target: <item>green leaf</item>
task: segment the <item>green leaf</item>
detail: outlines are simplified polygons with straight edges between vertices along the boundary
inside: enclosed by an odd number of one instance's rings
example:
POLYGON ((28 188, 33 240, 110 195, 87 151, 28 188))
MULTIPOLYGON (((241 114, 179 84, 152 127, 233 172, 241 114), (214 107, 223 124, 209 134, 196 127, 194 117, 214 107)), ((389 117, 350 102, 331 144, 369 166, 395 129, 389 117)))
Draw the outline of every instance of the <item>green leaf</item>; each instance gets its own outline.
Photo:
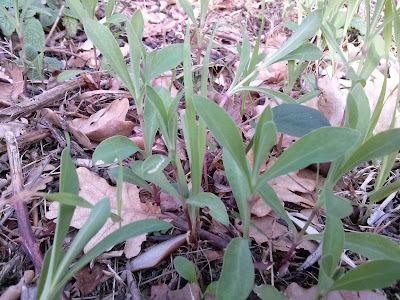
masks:
POLYGON ((332 191, 330 189, 326 188, 326 184, 323 189, 323 193, 321 195, 327 207, 327 212, 332 215, 339 218, 344 218, 350 215, 353 211, 353 209, 351 205, 347 199, 334 195, 332 191))
POLYGON ((369 201, 372 202, 376 202, 380 201, 384 199, 393 193, 400 190, 400 180, 395 181, 379 189, 369 193, 369 201))
POLYGON ((344 239, 344 234, 341 219, 330 215, 327 213, 326 223, 322 245, 322 254, 320 271, 318 279, 318 293, 325 293, 331 286, 333 282, 332 277, 333 277, 341 257, 343 251, 344 239))
POLYGON ((54 281, 57 283, 68 270, 69 266, 82 250, 89 241, 103 226, 107 220, 110 212, 110 203, 108 198, 105 198, 96 203, 96 204, 91 211, 90 214, 80 230, 79 230, 57 269, 54 281))
POLYGON ((202 25, 200 25, 202 28, 205 20, 206 14, 208 8, 209 2, 211 0, 200 0, 201 6, 200 23, 202 25))
POLYGON ((86 208, 93 208, 92 204, 76 194, 69 193, 65 192, 60 192, 58 193, 50 193, 52 194, 44 193, 38 193, 38 195, 52 201, 58 202, 62 204, 64 205, 62 206, 77 207, 75 206, 86 208))
POLYGON ((126 29, 128 38, 129 45, 130 67, 133 79, 132 80, 135 92, 135 98, 136 102, 142 102, 142 97, 140 87, 141 81, 140 72, 142 53, 140 49, 142 45, 141 40, 136 33, 135 29, 131 23, 127 21, 126 25, 126 29))
POLYGON ((174 263, 174 267, 178 274, 186 280, 198 284, 198 282, 195 267, 192 262, 187 259, 186 258, 181 256, 177 256, 176 258, 175 256, 173 263, 174 263))
POLYGON ((204 192, 191 196, 186 202, 187 204, 192 205, 198 207, 205 207, 207 206, 210 210, 210 215, 216 220, 221 223, 225 225, 229 225, 229 218, 225 206, 219 197, 211 193, 204 192))
POLYGON ((400 149, 400 127, 395 129, 391 129, 381 132, 369 139, 363 144, 352 154, 341 168, 340 172, 340 176, 349 170, 367 161, 378 158, 383 156, 388 155, 400 149))
POLYGON ((218 281, 213 281, 215 282, 212 282, 208 285, 204 294, 210 294, 215 295, 217 292, 218 281))
POLYGON ((318 163, 331 161, 339 157, 351 148, 356 141, 359 135, 359 133, 352 129, 337 127, 323 127, 313 131, 302 137, 294 143, 284 152, 280 156, 264 175, 260 178, 259 183, 262 183, 278 176, 302 169, 313 163, 318 163))
POLYGON ((134 29, 139 41, 141 41, 143 36, 144 26, 144 21, 143 16, 140 9, 137 9, 133 14, 130 21, 134 29))
POLYGON ((243 232, 247 235, 249 230, 250 224, 250 208, 247 201, 251 194, 251 187, 248 182, 244 179, 246 175, 244 174, 239 165, 239 163, 228 150, 223 150, 223 162, 225 170, 225 174, 227 177, 240 213, 241 218, 243 225, 243 232))
POLYGON ((349 94, 347 99, 346 110, 346 127, 348 127, 356 130, 360 133, 359 144, 363 142, 367 134, 371 114, 369 105, 369 101, 367 96, 364 91, 363 86, 359 83, 354 86, 349 94))
POLYGON ((64 71, 57 76, 57 81, 60 82, 65 81, 83 72, 82 70, 68 70, 64 71))
POLYGON ((253 287, 255 274, 252 259, 247 240, 238 237, 233 239, 228 245, 224 255, 222 270, 221 275, 218 281, 217 290, 217 298, 222 300, 227 299, 235 299, 239 300, 243 299, 247 299, 253 287))
POLYGON ((318 31, 321 25, 322 21, 322 10, 318 9, 310 13, 303 21, 300 25, 294 32, 292 36, 283 44, 277 52, 276 52, 263 63, 262 66, 266 66, 279 61, 292 52, 301 46, 318 31))
MULTIPOLYGON (((69 271, 57 285, 55 288, 57 290, 62 288, 70 279, 74 274, 92 260, 98 256, 103 252, 128 239, 142 234, 157 231, 162 231, 170 229, 172 225, 162 220, 156 219, 148 219, 131 223, 120 228, 111 233, 84 255, 71 267, 69 271)), ((55 298, 50 297, 51 300, 55 298)))
POLYGON ((243 34, 243 42, 240 48, 240 58, 239 56, 240 61, 234 78, 231 84, 231 87, 234 87, 237 83, 245 70, 249 62, 250 58, 251 47, 250 42, 244 32, 243 34))
POLYGON ((52 255, 52 247, 50 247, 47 251, 44 257, 42 268, 42 270, 40 272, 39 282, 37 286, 36 297, 36 299, 40 299, 40 297, 44 289, 46 282, 50 282, 52 280, 51 279, 48 275, 50 265, 50 258, 52 255))
POLYGON ((154 105, 151 101, 147 101, 146 103, 145 101, 144 116, 145 132, 147 147, 148 148, 150 152, 153 146, 154 138, 158 128, 157 111, 156 107, 154 105))
MULTIPOLYGON (((149 184, 144 180, 136 174, 129 168, 125 167, 122 167, 123 177, 123 181, 128 182, 141 187, 152 193, 152 190, 149 184)), ((119 167, 118 166, 109 170, 109 175, 117 179, 118 175, 118 171, 119 167)))
POLYGON ((146 159, 146 162, 149 158, 151 160, 147 164, 146 171, 152 171, 158 163, 161 163, 157 169, 159 170, 154 172, 148 173, 149 172, 144 172, 143 168, 144 162, 140 161, 135 161, 130 164, 132 171, 142 178, 146 180, 155 184, 160 187, 166 192, 173 195, 179 199, 180 199, 180 196, 176 189, 174 188, 162 172, 162 168, 161 164, 164 164, 165 162, 161 162, 163 158, 169 163, 170 159, 164 156, 158 155, 153 155, 146 159), (157 163, 154 165, 155 161, 157 163))
POLYGON ((273 286, 267 285, 261 285, 259 286, 255 286, 253 290, 261 299, 262 300, 268 300, 272 299, 277 300, 283 300, 288 298, 286 297, 281 293, 273 286))
POLYGON ((178 0, 179 4, 184 10, 185 12, 191 20, 193 24, 195 24, 197 23, 196 20, 192 6, 188 0, 178 0))
POLYGON ((100 143, 96 148, 93 154, 92 160, 94 165, 110 164, 113 163, 118 162, 118 158, 122 160, 129 157, 135 153, 140 150, 135 143, 128 138, 124 136, 113 136, 108 138, 100 143))
POLYGON ((300 97, 297 101, 298 104, 301 104, 310 100, 313 98, 314 98, 320 94, 321 94, 321 91, 317 89, 316 90, 312 90, 312 91, 307 93, 300 97))
POLYGON ((159 121, 159 124, 162 129, 164 134, 167 133, 168 117, 167 109, 165 104, 164 104, 163 100, 160 96, 150 85, 146 85, 146 95, 148 99, 152 102, 154 106, 157 110, 158 111, 161 118, 159 121))
POLYGON ((367 80, 378 65, 384 53, 384 42, 383 38, 379 35, 375 35, 368 49, 367 55, 366 55, 362 69, 359 75, 363 79, 367 80))
POLYGON ((22 25, 22 33, 24 41, 24 44, 28 44, 30 45, 39 52, 40 52, 44 51, 45 47, 45 36, 42 25, 41 24, 38 19, 33 18, 29 18, 24 21, 22 25))
MULTIPOLYGON (((57 269, 62 257, 62 247, 64 239, 69 229, 76 205, 69 205, 65 202, 60 202, 58 212, 58 219, 56 227, 50 260, 48 269, 47 271, 49 279, 45 281, 44 292, 48 289, 52 279, 57 269)), ((50 200, 61 200, 65 201, 66 197, 60 194, 65 194, 70 195, 73 197, 78 197, 79 187, 79 181, 77 173, 69 152, 70 150, 70 138, 68 134, 66 134, 67 148, 64 149, 61 155, 60 185, 59 189, 60 193, 58 194, 51 194, 43 193, 42 197, 56 197, 50 200)), ((81 198, 79 201, 83 203, 86 201, 81 198)), ((89 202, 85 204, 89 204, 91 208, 92 206, 89 202)))
POLYGON ((260 117, 256 127, 253 139, 253 181, 258 176, 261 165, 270 151, 273 146, 275 145, 277 136, 275 124, 272 122, 273 114, 271 109, 268 105, 264 110, 260 117))
POLYGON ((14 18, 5 8, 0 5, 0 27, 2 34, 6 36, 10 36, 15 30, 16 22, 14 18))
POLYGON ((142 172, 147 175, 149 175, 161 172, 167 166, 171 160, 167 157, 163 155, 157 154, 156 154, 149 156, 143 163, 142 168, 142 172))
POLYGON ((400 262, 396 262, 392 260, 375 260, 373 261, 367 262, 349 271, 335 282, 333 286, 330 289, 331 291, 336 290, 368 290, 388 287, 391 284, 400 279, 400 262))
MULTIPOLYGON (((97 21, 92 20, 88 18, 84 18, 83 21, 85 32, 88 37, 99 50, 110 65, 115 73, 120 77, 122 81, 127 87, 132 94, 135 95, 135 90, 126 65, 125 60, 118 45, 118 44, 113 35, 107 27, 101 24, 97 21)), ((135 103, 140 107, 141 103, 135 103)))
POLYGON ((269 206, 280 216, 286 221, 289 227, 293 233, 297 232, 296 228, 287 213, 275 192, 272 188, 268 183, 264 183, 258 190, 257 192, 260 196, 263 201, 269 206))
POLYGON ((306 61, 311 61, 320 59, 322 57, 323 53, 318 47, 310 43, 307 43, 302 45, 279 60, 276 62, 281 61, 293 60, 306 61))
POLYGON ((255 91, 265 95, 273 99, 277 98, 282 100, 283 102, 296 104, 296 101, 289 96, 284 93, 270 89, 261 87, 249 86, 245 86, 236 88, 235 89, 236 92, 243 91, 255 91))
POLYGON ((400 246, 393 242, 389 239, 383 236, 372 233, 364 232, 362 233, 345 233, 345 242, 344 247, 349 250, 360 254, 366 257, 370 260, 378 260, 382 259, 393 260, 400 262, 400 246))
POLYGON ((63 16, 62 19, 62 24, 65 28, 66 29, 69 36, 71 37, 75 37, 77 33, 79 23, 77 19, 71 17, 65 16, 63 16))
POLYGON ((156 49, 149 53, 145 59, 144 63, 145 67, 144 68, 144 72, 146 79, 147 83, 156 76, 161 74, 176 67, 176 66, 182 62, 183 58, 183 44, 172 44, 160 49, 156 49))
POLYGON ((205 122, 215 138, 224 148, 230 152, 245 177, 241 179, 250 181, 250 175, 249 168, 243 145, 242 139, 236 126, 233 120, 220 106, 206 98, 199 96, 193 96, 194 104, 197 112, 205 122))
POLYGON ((300 137, 305 135, 316 129, 327 126, 330 126, 330 124, 326 117, 322 113, 315 109, 305 106, 297 104, 283 104, 278 106, 277 106, 272 109, 274 118, 274 122, 276 126, 278 132, 293 136, 300 137))
POLYGON ((82 4, 83 3, 79 0, 66 0, 66 2, 68 5, 68 6, 76 16, 78 16, 79 19, 82 23, 85 18, 89 18, 90 17, 87 11, 82 4))

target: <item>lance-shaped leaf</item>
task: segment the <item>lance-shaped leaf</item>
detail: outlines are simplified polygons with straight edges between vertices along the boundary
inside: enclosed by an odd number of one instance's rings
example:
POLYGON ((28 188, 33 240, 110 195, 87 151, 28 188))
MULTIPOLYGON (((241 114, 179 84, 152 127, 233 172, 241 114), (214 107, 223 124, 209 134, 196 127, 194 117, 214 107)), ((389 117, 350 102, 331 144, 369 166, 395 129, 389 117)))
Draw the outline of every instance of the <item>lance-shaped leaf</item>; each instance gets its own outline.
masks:
POLYGON ((284 152, 280 156, 276 161, 260 179, 259 184, 278 176, 302 169, 313 163, 318 163, 331 161, 339 157, 354 145, 359 136, 359 133, 353 129, 337 127, 322 127, 311 132, 304 136, 294 143, 284 152))
POLYGON ((252 259, 247 240, 238 237, 233 239, 229 244, 225 252, 224 257, 221 275, 218 281, 217 290, 217 298, 220 299, 238 299, 236 300, 246 299, 252 290, 254 282, 254 269, 252 259))
POLYGON ((302 45, 277 61, 275 62, 282 61, 292 60, 307 61, 311 61, 320 59, 323 54, 323 52, 316 46, 310 43, 307 43, 302 45))
MULTIPOLYGON (((118 44, 110 30, 105 26, 101 24, 97 21, 92 20, 88 18, 83 18, 83 22, 86 34, 96 47, 102 53, 104 57, 110 65, 115 73, 120 77, 123 82, 128 88, 131 93, 135 96, 135 89, 127 68, 125 60, 118 45, 118 44)), ((138 101, 137 105, 142 105, 138 101)))
POLYGON ((392 260, 375 260, 373 261, 366 262, 359 266, 347 272, 334 283, 330 290, 366 290, 382 288, 386 287, 398 280, 400 280, 400 263, 392 260))
POLYGON ((154 50, 147 55, 144 62, 144 72, 146 79, 147 83, 156 76, 161 74, 176 67, 176 66, 182 62, 183 58, 183 44, 173 44, 165 47, 161 49, 154 50))
POLYGON ((266 156, 275 143, 277 138, 276 129, 274 123, 272 122, 273 118, 273 114, 271 109, 268 105, 264 110, 260 117, 256 127, 253 139, 253 178, 259 174, 260 167, 266 156))
POLYGON ((400 127, 395 129, 391 129, 381 132, 369 139, 362 145, 350 156, 346 162, 341 168, 340 175, 357 166, 365 162, 370 160, 388 155, 400 149, 400 127))
POLYGON ((246 180, 250 181, 249 173, 249 169, 246 158, 242 140, 236 125, 233 120, 220 106, 208 99, 200 96, 193 96, 194 103, 196 111, 205 122, 215 138, 222 146, 228 150, 245 176, 246 180))

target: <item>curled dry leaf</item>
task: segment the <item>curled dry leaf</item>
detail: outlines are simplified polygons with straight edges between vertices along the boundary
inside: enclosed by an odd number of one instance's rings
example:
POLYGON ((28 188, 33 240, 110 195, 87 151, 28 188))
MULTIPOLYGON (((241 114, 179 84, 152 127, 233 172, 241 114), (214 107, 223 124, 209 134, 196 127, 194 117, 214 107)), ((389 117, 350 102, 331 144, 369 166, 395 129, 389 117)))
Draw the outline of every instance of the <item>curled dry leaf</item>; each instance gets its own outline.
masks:
MULTIPOLYGON (((105 197, 109 197, 111 210, 112 212, 117 213, 116 187, 109 186, 106 180, 92 173, 86 168, 81 167, 77 169, 80 186, 80 190, 79 195, 91 203, 94 204, 105 197)), ((138 188, 132 184, 123 182, 122 199, 123 199, 121 216, 122 220, 122 226, 136 221, 151 218, 156 218, 160 213, 160 208, 152 205, 153 204, 143 203, 140 201, 138 188)), ((112 232, 119 228, 119 223, 113 223, 109 218, 102 228, 89 242, 84 249, 85 253, 105 237, 112 232)), ((146 241, 146 235, 142 235, 126 241, 124 252, 127 258, 131 258, 139 254, 142 242, 146 241)), ((90 209, 77 207, 72 220, 71 226, 78 229, 82 227, 90 213, 90 209)), ((51 219, 56 219, 58 212, 58 203, 51 203, 49 210, 46 214, 46 218, 51 219)))
MULTIPOLYGON (((334 291, 329 293, 321 298, 323 300, 382 300, 387 298, 385 296, 373 291, 334 291)), ((308 289, 304 288, 300 286, 296 283, 291 283, 286 289, 284 293, 289 299, 303 300, 314 299, 317 291, 317 286, 314 286, 308 289)))
POLYGON ((92 147, 91 142, 98 143, 109 137, 116 135, 122 135, 127 136, 131 133, 134 126, 133 122, 129 121, 125 121, 129 106, 129 102, 127 98, 124 98, 119 100, 115 100, 105 108, 100 110, 88 118, 89 119, 78 118, 68 122, 69 128, 72 134, 73 134, 80 144, 86 147, 92 147))

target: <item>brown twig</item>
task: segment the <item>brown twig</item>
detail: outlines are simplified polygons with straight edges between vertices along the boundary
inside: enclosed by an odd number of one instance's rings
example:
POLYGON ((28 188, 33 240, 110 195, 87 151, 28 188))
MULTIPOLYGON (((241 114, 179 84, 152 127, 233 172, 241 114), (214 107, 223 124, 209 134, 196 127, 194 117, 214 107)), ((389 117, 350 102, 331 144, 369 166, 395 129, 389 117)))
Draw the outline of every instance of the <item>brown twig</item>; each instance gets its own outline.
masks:
POLYGON ((64 5, 62 5, 59 10, 57 17, 45 41, 45 44, 48 44, 58 24, 60 19, 61 19, 63 10, 64 10, 64 5))
MULTIPOLYGON (((16 140, 18 144, 20 146, 24 144, 41 140, 48 136, 50 136, 50 131, 46 129, 41 129, 35 131, 29 132, 20 136, 16 137, 16 140)), ((0 145, 0 153, 7 151, 7 149, 6 145, 0 145)))
POLYGON ((50 105, 59 100, 64 98, 66 92, 71 91, 86 85, 86 83, 82 77, 76 79, 68 81, 62 84, 55 87, 54 88, 34 97, 4 109, 0 110, 0 122, 5 122, 10 121, 27 114, 50 105))
MULTIPOLYGON (((16 213, 21 243, 24 249, 34 264, 37 269, 41 270, 43 262, 43 257, 32 231, 28 215, 28 212, 26 203, 20 201, 14 204, 14 208, 16 213)), ((7 146, 7 150, 9 159, 11 180, 13 195, 20 193, 23 189, 22 170, 17 141, 13 133, 8 131, 5 135, 7 146)))

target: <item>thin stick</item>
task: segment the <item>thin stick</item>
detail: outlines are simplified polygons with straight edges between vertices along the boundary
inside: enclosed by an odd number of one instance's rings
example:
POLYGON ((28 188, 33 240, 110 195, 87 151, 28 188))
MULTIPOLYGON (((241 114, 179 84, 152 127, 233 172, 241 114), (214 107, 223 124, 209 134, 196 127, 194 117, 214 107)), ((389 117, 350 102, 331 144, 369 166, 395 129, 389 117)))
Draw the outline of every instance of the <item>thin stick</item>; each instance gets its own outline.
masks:
MULTIPOLYGON (((18 201, 14 207, 16 213, 21 243, 24 249, 34 264, 37 269, 41 270, 43 262, 43 257, 40 251, 32 230, 29 220, 26 202, 18 201)), ((14 134, 10 131, 5 134, 7 145, 7 150, 9 159, 11 180, 13 195, 15 196, 23 190, 22 170, 18 147, 14 134)))
POLYGON ((45 44, 49 44, 47 43, 50 41, 51 37, 53 34, 57 26, 59 21, 61 18, 64 7, 64 5, 62 5, 59 10, 57 17, 48 35, 45 41, 45 44))

